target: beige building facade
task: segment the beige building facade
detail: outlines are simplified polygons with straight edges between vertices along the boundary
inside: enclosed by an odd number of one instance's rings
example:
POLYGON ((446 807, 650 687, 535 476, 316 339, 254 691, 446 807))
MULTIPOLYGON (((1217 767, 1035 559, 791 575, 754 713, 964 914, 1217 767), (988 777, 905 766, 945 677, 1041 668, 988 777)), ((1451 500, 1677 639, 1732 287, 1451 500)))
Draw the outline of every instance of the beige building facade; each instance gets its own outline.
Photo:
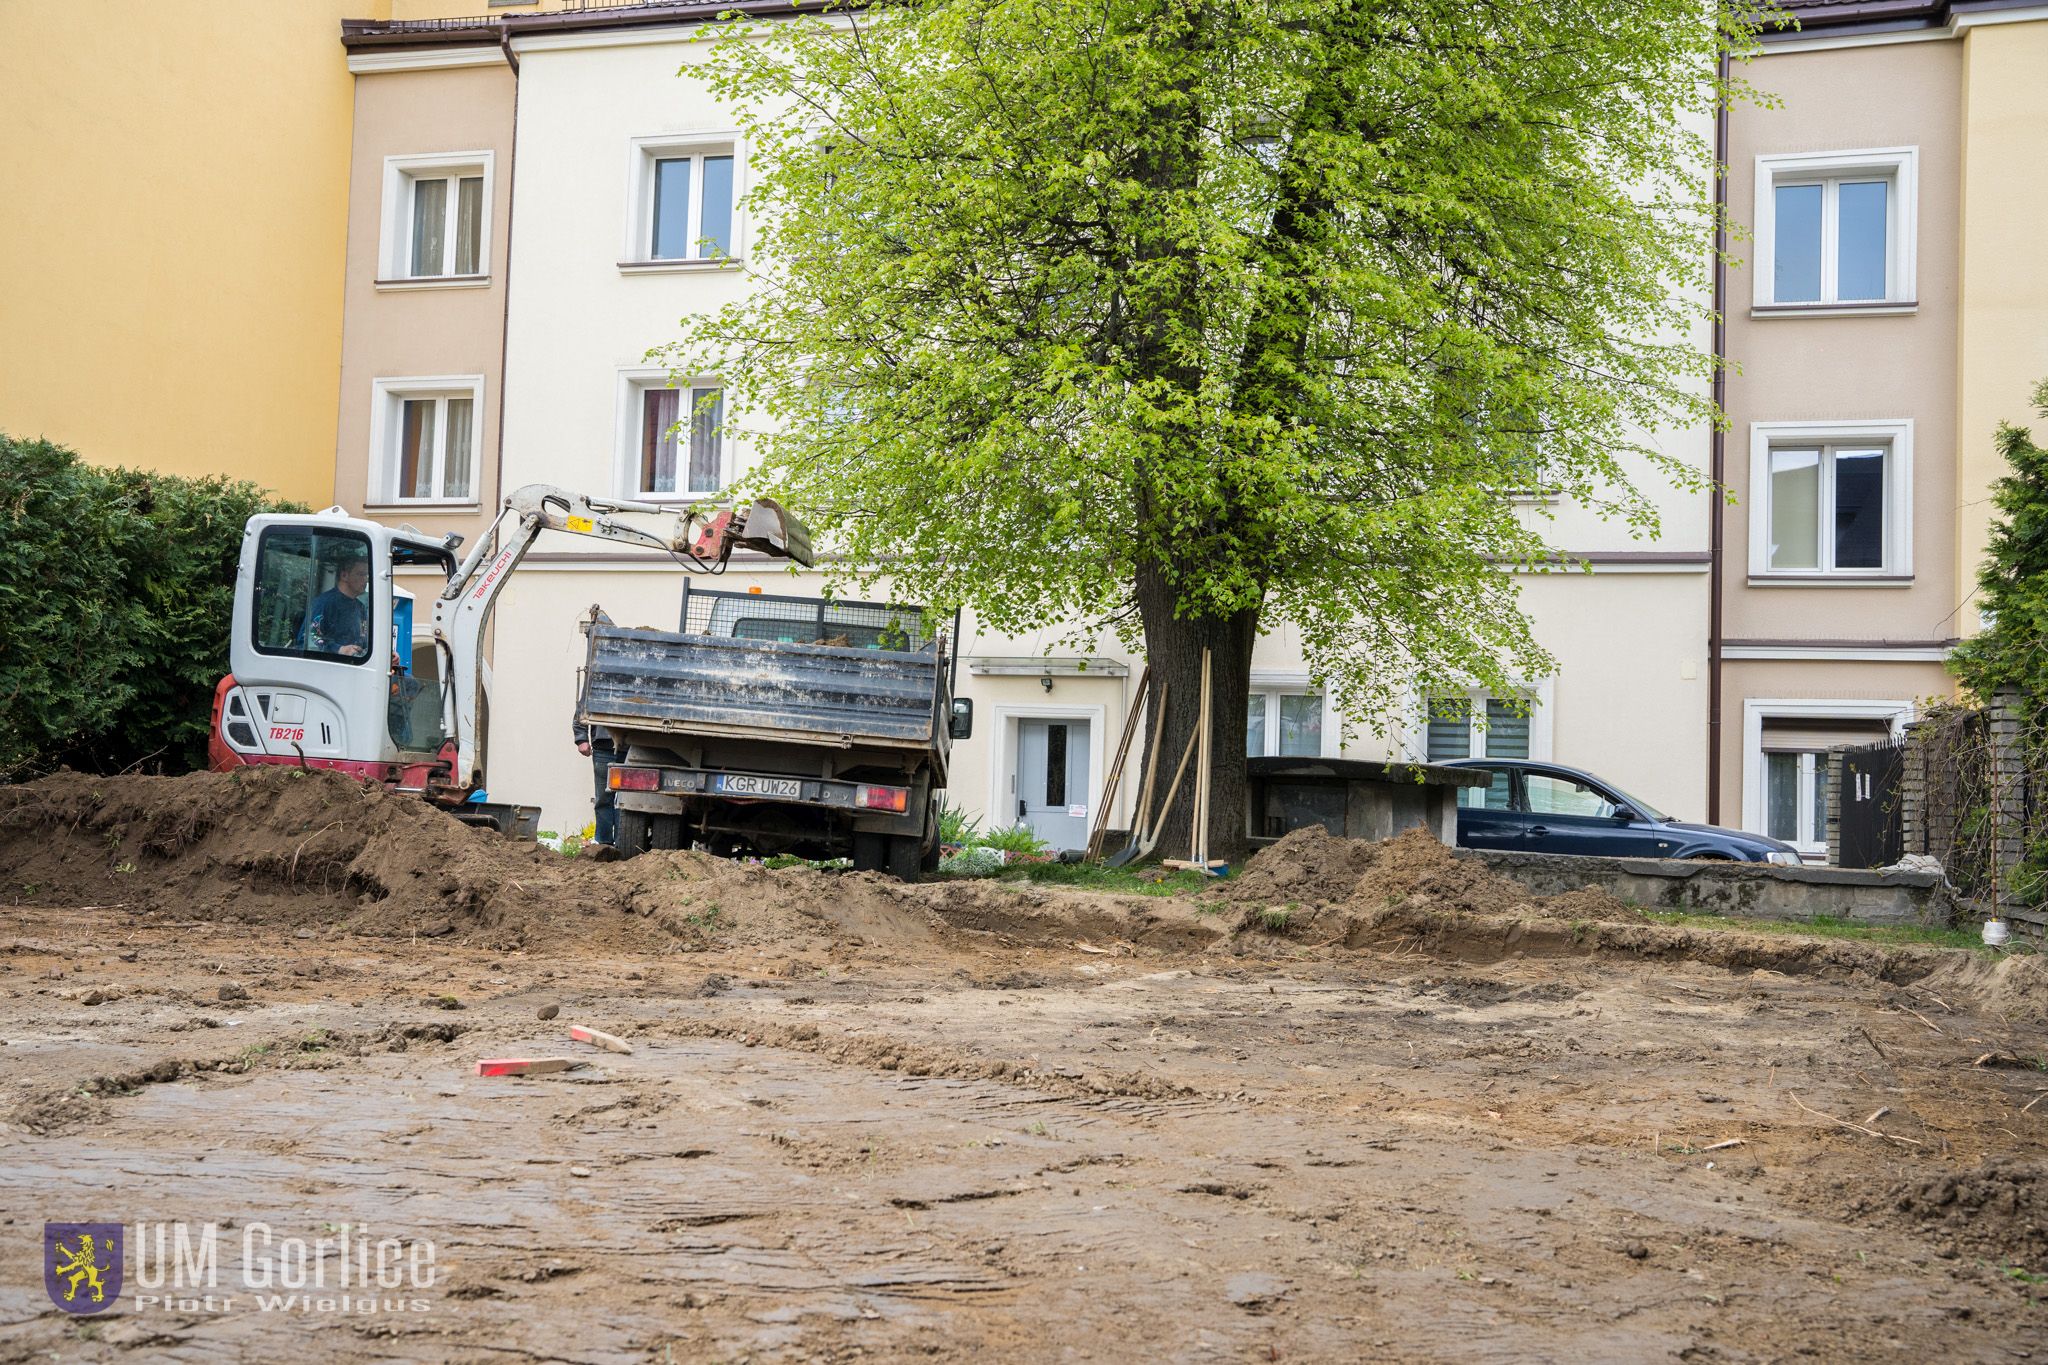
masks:
POLYGON ((354 512, 401 520, 434 534, 459 533, 472 542, 493 517, 501 494, 498 481, 516 80, 493 23, 468 31, 471 41, 412 48, 353 46, 347 60, 355 82, 340 375, 334 441, 332 501, 354 512))
POLYGON ((2024 221, 2008 216, 2035 207, 2039 177, 2014 173, 2041 162, 2040 69, 2024 62, 2048 27, 2048 9, 1996 4, 1913 3, 1793 5, 1802 28, 1771 36, 1744 75, 1774 100, 1733 110, 1727 131, 1728 213, 1749 230, 1725 285, 1728 429, 1721 468, 1735 504, 1721 509, 1724 551, 1716 611, 1714 797, 1719 820, 1789 840, 1815 856, 1826 846, 1826 749, 1891 736, 1927 701, 1955 691, 1943 662, 1956 640, 1977 626, 1969 601, 1989 522, 1984 493, 1996 473, 1990 438, 1999 419, 2022 418, 2029 385, 2048 371, 2048 304, 2037 263, 2019 261, 2024 221))

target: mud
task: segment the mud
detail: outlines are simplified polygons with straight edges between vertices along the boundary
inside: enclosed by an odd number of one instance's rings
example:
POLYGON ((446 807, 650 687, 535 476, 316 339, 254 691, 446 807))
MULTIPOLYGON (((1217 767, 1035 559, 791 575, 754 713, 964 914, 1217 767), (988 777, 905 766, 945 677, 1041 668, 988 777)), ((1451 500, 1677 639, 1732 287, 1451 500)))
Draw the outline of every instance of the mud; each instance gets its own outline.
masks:
POLYGON ((506 844, 417 805, 314 772, 163 780, 60 777, 0 794, 0 1360, 1128 1360, 2006 1361, 2040 1356, 2048 1259, 2048 1063, 2041 959, 1667 927, 1595 892, 1542 899, 1413 835, 1377 848, 1294 835, 1204 896, 1144 897, 978 882, 926 886, 669 854, 597 865, 506 844), (115 1311, 73 1321, 43 1293, 43 1221, 216 1224, 223 1308, 129 1282, 115 1311), (256 1225, 314 1240, 346 1224, 435 1249, 438 1278, 417 1309, 265 1308, 239 1287, 256 1225), (480 1057, 568 1056, 578 1069, 529 1079, 476 1077, 480 1057), (571 1044, 574 1022, 625 1037, 629 1056, 571 1044))

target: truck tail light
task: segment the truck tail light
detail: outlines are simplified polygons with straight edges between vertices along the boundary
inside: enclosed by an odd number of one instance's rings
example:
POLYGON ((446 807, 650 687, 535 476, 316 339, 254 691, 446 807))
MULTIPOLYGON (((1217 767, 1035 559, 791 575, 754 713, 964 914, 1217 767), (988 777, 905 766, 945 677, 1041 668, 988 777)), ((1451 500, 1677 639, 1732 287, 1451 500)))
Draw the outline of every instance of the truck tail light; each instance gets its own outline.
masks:
POLYGON ((857 802, 863 808, 893 811, 900 813, 906 812, 909 794, 908 789, 885 786, 862 785, 857 788, 857 802))
POLYGON ((611 790, 642 791, 659 791, 661 775, 659 769, 623 766, 615 764, 609 768, 608 783, 611 790))

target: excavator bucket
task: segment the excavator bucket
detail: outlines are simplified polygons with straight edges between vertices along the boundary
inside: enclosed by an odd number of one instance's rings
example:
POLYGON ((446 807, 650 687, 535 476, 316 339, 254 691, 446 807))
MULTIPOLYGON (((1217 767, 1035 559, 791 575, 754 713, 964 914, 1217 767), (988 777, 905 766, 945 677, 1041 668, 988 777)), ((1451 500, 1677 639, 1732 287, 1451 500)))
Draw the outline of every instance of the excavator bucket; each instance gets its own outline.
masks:
POLYGON ((806 527, 775 500, 763 497, 754 501, 731 536, 731 542, 771 556, 787 558, 806 567, 814 563, 811 537, 806 527))

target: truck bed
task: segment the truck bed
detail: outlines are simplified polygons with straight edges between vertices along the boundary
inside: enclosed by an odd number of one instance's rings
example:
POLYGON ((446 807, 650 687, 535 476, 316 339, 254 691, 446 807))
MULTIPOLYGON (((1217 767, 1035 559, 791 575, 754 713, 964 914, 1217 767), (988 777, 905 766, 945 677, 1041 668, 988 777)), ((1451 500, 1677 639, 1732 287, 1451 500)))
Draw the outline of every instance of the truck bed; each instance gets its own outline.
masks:
POLYGON ((945 698, 941 659, 935 647, 913 652, 756 640, 618 626, 601 620, 591 625, 585 715, 589 723, 613 730, 737 736, 783 742, 943 750, 945 698))

